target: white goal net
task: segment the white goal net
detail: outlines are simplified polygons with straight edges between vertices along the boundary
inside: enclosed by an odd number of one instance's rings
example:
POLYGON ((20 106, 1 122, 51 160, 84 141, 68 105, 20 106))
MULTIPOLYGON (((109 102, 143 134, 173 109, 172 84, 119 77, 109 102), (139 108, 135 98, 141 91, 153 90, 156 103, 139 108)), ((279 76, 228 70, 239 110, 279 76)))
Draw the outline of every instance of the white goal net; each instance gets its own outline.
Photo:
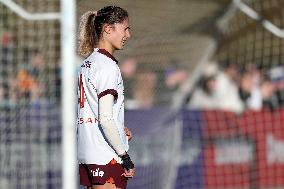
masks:
POLYGON ((60 0, 54 0, 43 1, 39 0, 18 0, 16 1, 4 0, 0 2, 0 188, 21 189, 62 189, 62 144, 62 126, 60 118, 61 110, 61 96, 60 91, 61 83, 60 76, 61 72, 60 67, 60 21, 58 12, 60 12, 60 0))

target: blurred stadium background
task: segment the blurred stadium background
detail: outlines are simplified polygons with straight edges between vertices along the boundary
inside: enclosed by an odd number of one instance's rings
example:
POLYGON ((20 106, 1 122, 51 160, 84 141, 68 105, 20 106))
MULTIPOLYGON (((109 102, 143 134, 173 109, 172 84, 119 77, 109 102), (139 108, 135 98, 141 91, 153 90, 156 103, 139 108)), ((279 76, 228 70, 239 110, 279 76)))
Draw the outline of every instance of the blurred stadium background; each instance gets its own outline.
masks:
MULTIPOLYGON (((126 100, 126 125, 135 133, 130 152, 137 167, 137 176, 129 182, 129 189, 278 189, 284 188, 284 48, 284 10, 284 0, 146 0, 142 1, 136 0, 105 1, 101 0, 76 0, 76 23, 84 12, 91 9, 95 10, 107 5, 113 4, 123 7, 129 11, 132 37, 125 49, 116 54, 124 77, 126 100)), ((64 189, 62 164, 67 163, 63 159, 62 143, 63 139, 62 104, 66 93, 75 93, 75 91, 62 91, 64 66, 62 62, 61 45, 62 33, 60 29, 63 23, 57 18, 49 20, 36 20, 34 16, 31 20, 22 19, 19 9, 12 10, 6 3, 14 3, 31 13, 61 12, 60 0, 0 0, 0 188, 23 189, 64 189)), ((75 60, 77 67, 83 57, 76 56, 75 60)), ((70 140, 70 149, 74 147, 74 141, 70 140)), ((77 178, 67 178, 72 182, 77 178)), ((77 185, 72 188, 81 188, 77 185)))

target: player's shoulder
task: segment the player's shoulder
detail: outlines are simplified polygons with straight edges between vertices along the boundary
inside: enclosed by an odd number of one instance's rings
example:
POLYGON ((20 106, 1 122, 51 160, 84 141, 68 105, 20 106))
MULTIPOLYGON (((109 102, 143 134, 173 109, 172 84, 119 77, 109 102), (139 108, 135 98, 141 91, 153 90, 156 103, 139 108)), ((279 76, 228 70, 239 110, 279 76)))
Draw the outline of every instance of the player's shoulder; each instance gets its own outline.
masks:
POLYGON ((117 64, 118 62, 113 55, 108 52, 108 51, 104 49, 100 49, 96 48, 95 50, 94 48, 94 56, 96 56, 100 61, 107 62, 110 64, 118 65, 117 64))
POLYGON ((117 70, 118 69, 117 60, 109 53, 106 50, 102 49, 96 49, 93 54, 93 57, 96 64, 103 69, 117 70))
POLYGON ((92 69, 94 72, 119 72, 119 68, 117 64, 117 62, 110 54, 106 54, 109 52, 104 51, 100 51, 97 49, 95 49, 92 54, 88 55, 90 56, 86 58, 81 65, 81 67, 88 68, 92 69))

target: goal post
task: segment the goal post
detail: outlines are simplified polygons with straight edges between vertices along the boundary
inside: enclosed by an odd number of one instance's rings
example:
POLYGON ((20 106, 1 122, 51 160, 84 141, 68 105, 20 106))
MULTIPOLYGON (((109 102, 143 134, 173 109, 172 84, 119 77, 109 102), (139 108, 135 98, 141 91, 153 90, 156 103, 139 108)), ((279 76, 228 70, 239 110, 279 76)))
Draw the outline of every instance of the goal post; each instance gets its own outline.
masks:
POLYGON ((73 189, 77 188, 76 169, 76 158, 75 125, 75 88, 75 75, 76 67, 75 42, 75 38, 76 34, 75 29, 75 0, 61 0, 61 50, 62 64, 61 62, 62 70, 62 108, 63 138, 62 144, 63 160, 63 189, 73 189))
POLYGON ((0 39, 0 67, 1 75, 0 90, 1 110, 6 109, 0 112, 1 135, 0 156, 1 163, 0 180, 0 187, 15 188, 54 188, 73 189, 77 188, 76 141, 75 119, 76 107, 75 81, 76 63, 75 43, 76 31, 76 0, 53 0, 44 2, 38 1, 24 2, 26 1, 0 0, 0 37, 7 29, 10 33, 0 39), (12 89, 17 90, 11 84, 10 80, 14 81, 23 76, 27 87, 36 86, 42 81, 41 93, 44 93, 44 100, 33 101, 30 97, 17 96, 14 100, 12 89), (34 68, 31 61, 40 62, 39 68, 34 68), (23 167, 28 166, 27 170, 19 169, 18 164, 23 167), (33 156, 27 160, 29 149, 33 156), (48 108, 50 104, 55 107, 56 111, 48 108), (13 42, 5 46, 9 39, 13 42), (59 89, 56 81, 60 80, 59 89), (56 166, 56 171, 51 170, 56 166))

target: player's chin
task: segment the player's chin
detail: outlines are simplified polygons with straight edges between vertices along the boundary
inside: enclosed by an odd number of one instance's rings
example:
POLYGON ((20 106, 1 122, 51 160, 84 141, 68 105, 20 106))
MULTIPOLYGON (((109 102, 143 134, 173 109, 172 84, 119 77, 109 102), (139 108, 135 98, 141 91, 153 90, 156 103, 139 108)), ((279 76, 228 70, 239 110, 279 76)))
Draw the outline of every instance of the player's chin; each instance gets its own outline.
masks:
POLYGON ((124 43, 123 45, 118 46, 117 45, 116 50, 123 50, 124 48, 124 43))

